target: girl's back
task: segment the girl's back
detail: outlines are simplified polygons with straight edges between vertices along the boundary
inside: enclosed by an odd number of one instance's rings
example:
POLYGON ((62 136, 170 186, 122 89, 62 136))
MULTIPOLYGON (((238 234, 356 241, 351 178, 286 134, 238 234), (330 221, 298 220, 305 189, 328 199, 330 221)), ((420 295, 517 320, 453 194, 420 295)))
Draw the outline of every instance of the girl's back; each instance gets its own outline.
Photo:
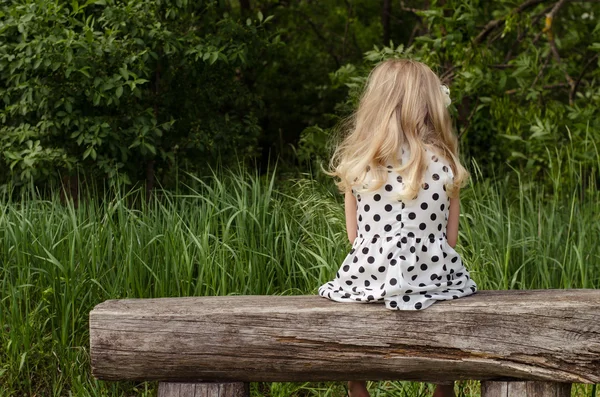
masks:
MULTIPOLYGON (((427 166, 417 198, 412 200, 400 200, 395 196, 405 188, 402 178, 388 163, 387 181, 376 191, 359 193, 353 187, 352 192, 357 202, 357 237, 334 279, 319 288, 319 295, 337 301, 366 303, 383 301, 388 309, 411 310, 425 309, 438 300, 454 299, 476 293, 477 287, 466 270, 459 255, 448 243, 446 236, 450 199, 446 192, 446 184, 452 182, 454 175, 446 159, 431 148, 426 148, 424 153, 427 166)), ((405 164, 410 156, 408 145, 404 145, 399 156, 405 164)), ((371 171, 369 167, 363 184, 365 188, 372 179, 371 171)))

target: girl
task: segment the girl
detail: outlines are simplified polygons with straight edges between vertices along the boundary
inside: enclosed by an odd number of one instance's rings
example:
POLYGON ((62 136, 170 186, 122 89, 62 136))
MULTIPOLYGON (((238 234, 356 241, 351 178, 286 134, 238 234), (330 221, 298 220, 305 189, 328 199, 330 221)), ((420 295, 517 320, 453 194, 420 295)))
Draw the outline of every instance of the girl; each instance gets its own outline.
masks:
MULTIPOLYGON (((335 150, 327 174, 338 177, 337 186, 344 193, 347 231, 352 247, 333 280, 319 287, 319 295, 334 301, 364 303, 384 302, 388 310, 423 310, 440 300, 455 299, 476 293, 477 287, 454 248, 457 242, 459 213, 459 190, 466 182, 469 175, 458 159, 458 140, 452 130, 451 119, 446 107, 450 104, 449 91, 426 64, 412 60, 394 59, 382 62, 371 71, 357 110, 349 119, 349 133, 335 150)), ((349 397, 369 397, 365 382, 349 381, 349 397)), ((434 397, 454 397, 453 381, 437 383, 434 397)))

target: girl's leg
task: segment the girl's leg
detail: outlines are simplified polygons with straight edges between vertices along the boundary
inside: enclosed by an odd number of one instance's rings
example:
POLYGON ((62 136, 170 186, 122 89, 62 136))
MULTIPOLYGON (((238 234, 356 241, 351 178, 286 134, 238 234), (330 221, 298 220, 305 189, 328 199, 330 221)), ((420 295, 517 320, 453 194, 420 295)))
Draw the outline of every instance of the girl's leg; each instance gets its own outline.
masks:
POLYGON ((349 381, 348 384, 348 391, 349 397, 370 397, 370 394, 368 392, 365 381, 349 381))
POLYGON ((436 387, 432 397, 455 397, 454 388, 454 382, 452 381, 443 381, 438 382, 435 382, 436 387))

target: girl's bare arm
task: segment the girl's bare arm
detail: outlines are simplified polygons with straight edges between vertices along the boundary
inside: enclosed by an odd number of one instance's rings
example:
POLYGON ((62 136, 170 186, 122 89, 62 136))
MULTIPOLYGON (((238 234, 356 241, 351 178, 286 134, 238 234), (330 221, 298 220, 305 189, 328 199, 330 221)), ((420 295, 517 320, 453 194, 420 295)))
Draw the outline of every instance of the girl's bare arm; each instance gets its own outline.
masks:
POLYGON ((357 236, 357 220, 356 216, 357 212, 357 204, 356 199, 350 190, 345 193, 345 209, 346 225, 348 237, 351 244, 353 244, 357 236))
POLYGON ((458 235, 459 218, 460 206, 460 197, 458 196, 455 198, 451 198, 450 200, 448 220, 446 233, 447 237, 448 244, 453 248, 456 246, 458 235))

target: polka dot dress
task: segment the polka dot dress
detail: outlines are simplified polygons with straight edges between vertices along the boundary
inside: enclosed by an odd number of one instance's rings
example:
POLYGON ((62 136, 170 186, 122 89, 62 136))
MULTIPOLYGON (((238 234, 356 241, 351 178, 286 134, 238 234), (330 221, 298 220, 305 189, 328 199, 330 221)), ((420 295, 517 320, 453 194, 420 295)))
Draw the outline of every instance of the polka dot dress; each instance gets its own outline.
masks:
MULTIPOLYGON (((353 188, 353 194, 357 200, 358 235, 334 279, 319 287, 318 291, 321 296, 335 301, 365 303, 384 302, 386 308, 393 310, 423 310, 439 300, 455 299, 476 293, 477 287, 463 264, 460 255, 447 243, 446 232, 450 200, 444 185, 452 180, 453 174, 447 160, 427 148, 425 155, 428 165, 424 174, 422 186, 416 200, 400 201, 392 196, 404 188, 402 178, 397 172, 388 169, 387 180, 378 191, 358 193, 353 188)), ((410 154, 406 145, 402 153, 402 161, 407 162, 410 154)), ((369 170, 364 181, 369 181, 371 177, 369 170)))

